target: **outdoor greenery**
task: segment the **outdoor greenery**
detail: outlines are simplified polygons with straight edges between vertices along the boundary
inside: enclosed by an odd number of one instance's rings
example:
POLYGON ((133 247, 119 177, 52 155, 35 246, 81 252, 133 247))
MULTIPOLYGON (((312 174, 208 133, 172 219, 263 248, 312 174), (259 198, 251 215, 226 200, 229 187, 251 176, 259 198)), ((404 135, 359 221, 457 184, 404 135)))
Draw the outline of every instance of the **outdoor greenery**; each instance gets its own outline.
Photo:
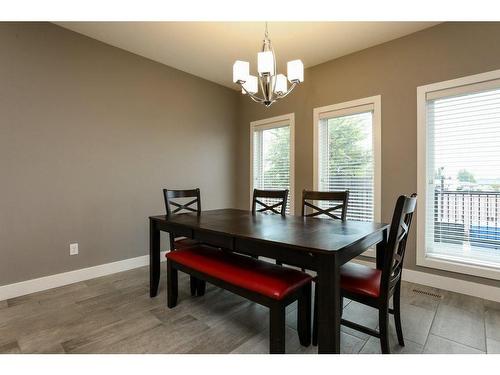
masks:
POLYGON ((330 173, 347 177, 355 177, 366 176, 368 170, 371 166, 372 158, 372 154, 370 149, 366 147, 365 141, 366 137, 366 129, 365 119, 359 116, 346 116, 328 120, 328 141, 330 173), (352 161, 356 161, 355 165, 352 161))
POLYGON ((457 179, 462 182, 466 182, 475 183, 476 181, 472 173, 468 171, 465 169, 461 169, 457 174, 457 179))
MULTIPOLYGON (((372 158, 371 150, 364 145, 366 137, 364 119, 357 116, 346 116, 328 120, 328 143, 330 172, 335 175, 340 175, 348 177, 362 177, 366 175, 371 166, 372 158), (350 163, 339 162, 340 161, 346 161, 350 163), (351 163, 356 160, 356 164, 351 163)), ((288 177, 288 171, 283 168, 284 164, 288 164, 289 152, 289 127, 282 127, 273 129, 267 131, 265 148, 266 148, 264 164, 264 180, 269 182, 269 179, 278 180, 282 181, 288 177)))
POLYGON ((277 181, 285 181, 289 184, 289 170, 284 168, 284 166, 289 165, 289 155, 290 135, 290 131, 289 127, 281 127, 268 130, 266 135, 265 154, 263 175, 264 181, 270 181, 271 179, 277 181))

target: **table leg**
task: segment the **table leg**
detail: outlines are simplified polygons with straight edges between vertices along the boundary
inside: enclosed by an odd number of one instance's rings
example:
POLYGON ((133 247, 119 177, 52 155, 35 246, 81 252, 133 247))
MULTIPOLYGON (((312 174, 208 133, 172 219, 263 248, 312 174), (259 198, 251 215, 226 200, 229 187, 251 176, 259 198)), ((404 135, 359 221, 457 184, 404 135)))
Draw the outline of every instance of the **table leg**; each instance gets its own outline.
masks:
POLYGON ((380 270, 382 270, 384 265, 386 249, 387 245, 388 231, 386 228, 383 232, 383 240, 376 245, 376 268, 380 270))
POLYGON ((341 314, 340 275, 339 268, 334 255, 322 256, 319 261, 318 276, 318 281, 316 286, 318 289, 318 353, 340 353, 340 330, 341 314))
POLYGON ((157 295, 158 291, 160 276, 160 231, 152 220, 150 220, 150 265, 149 263, 150 271, 150 297, 154 297, 157 295))

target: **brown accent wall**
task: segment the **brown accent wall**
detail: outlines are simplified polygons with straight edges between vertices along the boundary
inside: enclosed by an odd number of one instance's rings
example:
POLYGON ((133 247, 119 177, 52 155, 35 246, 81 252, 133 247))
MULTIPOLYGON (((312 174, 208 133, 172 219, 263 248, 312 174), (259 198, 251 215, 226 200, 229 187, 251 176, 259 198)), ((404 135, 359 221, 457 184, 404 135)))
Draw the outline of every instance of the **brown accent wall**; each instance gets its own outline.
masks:
MULTIPOLYGON (((295 113, 296 148, 295 161, 295 202, 299 202, 302 188, 313 189, 313 108, 381 94, 382 106, 382 217, 385 222, 390 221, 396 198, 400 194, 409 194, 417 190, 417 140, 416 87, 423 85, 492 70, 500 69, 500 23, 446 23, 307 69, 305 73, 305 83, 282 102, 278 102, 268 109, 252 102, 246 97, 240 97, 239 118, 239 145, 237 200, 238 207, 248 208, 249 184, 249 122, 291 112, 295 113)), ((491 285, 498 285, 498 281, 468 276, 416 266, 416 233, 414 224, 408 246, 405 266, 410 269, 449 276, 491 285)), ((296 204, 296 212, 300 213, 300 204, 296 204)))
POLYGON ((234 206, 235 154, 237 142, 236 119, 238 99, 235 91, 179 71, 48 23, 0 23, 0 285, 1 285, 148 254, 148 215, 164 213, 162 187, 178 188, 201 187, 204 209, 234 206), (80 255, 69 257, 69 243, 74 241, 80 244, 80 255))

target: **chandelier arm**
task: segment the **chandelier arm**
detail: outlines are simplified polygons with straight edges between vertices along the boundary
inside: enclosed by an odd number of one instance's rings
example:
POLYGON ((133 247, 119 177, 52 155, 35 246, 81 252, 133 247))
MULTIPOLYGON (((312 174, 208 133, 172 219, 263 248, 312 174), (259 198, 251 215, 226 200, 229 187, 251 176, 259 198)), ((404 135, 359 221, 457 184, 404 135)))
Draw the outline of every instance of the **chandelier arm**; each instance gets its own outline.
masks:
POLYGON ((263 102, 265 101, 260 98, 256 97, 252 95, 250 95, 251 100, 255 102, 260 104, 265 103, 263 102))
POLYGON ((276 56, 271 41, 267 39, 268 43, 267 45, 273 56, 274 74, 270 74, 266 76, 259 77, 260 84, 262 92, 264 97, 268 102, 272 103, 277 100, 278 96, 276 95, 275 91, 277 72, 276 56))
POLYGON ((271 51, 272 51, 274 63, 274 76, 271 77, 271 81, 272 87, 270 97, 270 99, 274 99, 276 82, 277 80, 277 73, 278 75, 277 68, 276 57, 273 46, 272 45, 270 41, 269 46, 271 51))
POLYGON ((297 84, 295 81, 290 88, 289 88, 287 92, 279 96, 276 100, 281 99, 285 97, 290 94, 297 85, 297 84))
POLYGON ((253 94, 246 90, 246 89, 241 83, 240 85, 242 89, 246 94, 250 96, 251 99, 258 103, 263 103, 265 100, 253 94))
POLYGON ((266 99, 266 95, 267 89, 263 86, 265 85, 263 77, 259 76, 258 75, 258 79, 261 91, 264 99, 262 101, 263 103, 266 99))

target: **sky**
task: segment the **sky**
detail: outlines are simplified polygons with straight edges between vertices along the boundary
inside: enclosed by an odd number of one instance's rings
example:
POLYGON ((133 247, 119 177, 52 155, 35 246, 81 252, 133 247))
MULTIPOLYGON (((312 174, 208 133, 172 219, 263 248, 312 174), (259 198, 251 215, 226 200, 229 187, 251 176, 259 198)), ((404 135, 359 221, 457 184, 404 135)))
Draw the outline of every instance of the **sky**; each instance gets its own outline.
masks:
POLYGON ((432 131, 429 131, 430 150, 431 156, 433 148, 435 160, 434 170, 440 167, 445 167, 445 176, 456 178, 458 171, 464 168, 474 175, 475 179, 500 179, 500 89, 460 96, 435 100, 428 103, 428 124, 434 124, 434 142, 432 142, 432 131))

